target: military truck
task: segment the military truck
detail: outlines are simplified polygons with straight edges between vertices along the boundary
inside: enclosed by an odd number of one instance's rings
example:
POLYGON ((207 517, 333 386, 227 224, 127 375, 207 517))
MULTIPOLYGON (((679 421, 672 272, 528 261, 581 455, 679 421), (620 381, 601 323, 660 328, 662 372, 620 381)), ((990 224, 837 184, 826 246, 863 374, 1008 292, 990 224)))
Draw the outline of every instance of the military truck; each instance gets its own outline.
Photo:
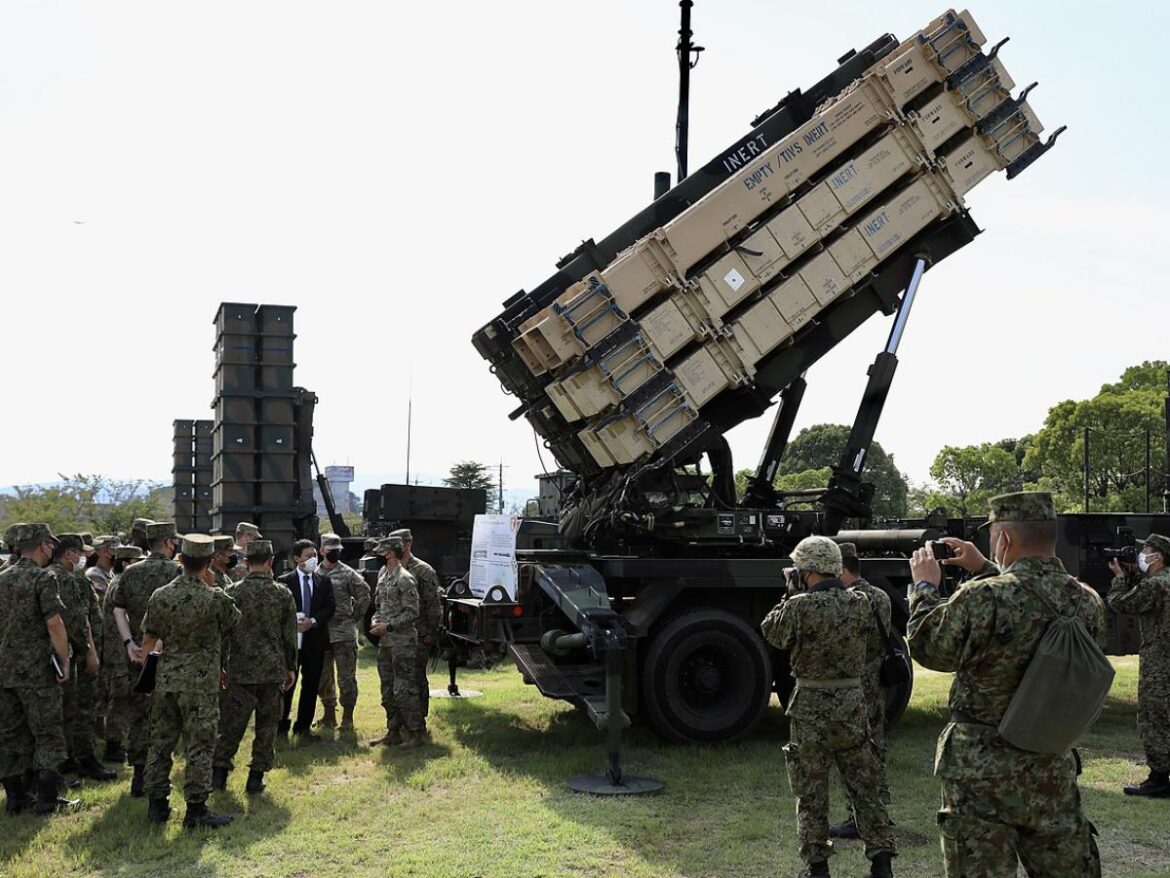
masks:
MULTIPOLYGON (((571 487, 561 490, 557 532, 534 525, 518 534, 516 594, 495 588, 477 597, 460 581, 447 594, 448 628, 463 643, 505 640, 520 672, 545 695, 578 704, 610 738, 610 779, 622 778, 617 752, 621 730, 638 714, 671 741, 709 743, 743 737, 758 723, 772 694, 789 686, 787 662, 761 640, 758 622, 779 599, 788 553, 799 539, 817 532, 859 542, 864 575, 884 586, 904 610, 905 554, 947 530, 930 526, 851 531, 845 525, 870 523, 873 488, 863 478, 865 460, 897 363, 897 352, 923 273, 972 241, 979 231, 963 199, 998 169, 1013 179, 1054 146, 1026 99, 1030 88, 1013 97, 1014 82, 970 14, 948 11, 902 42, 888 34, 842 57, 834 71, 806 91, 795 90, 754 120, 745 134, 601 240, 589 239, 558 262, 556 272, 533 290, 517 292, 472 341, 517 406, 509 417, 526 419, 561 468, 576 474, 571 487), (772 484, 806 386, 804 372, 863 323, 879 313, 893 319, 888 343, 875 360, 846 448, 825 491, 781 493, 772 484), (779 395, 773 426, 746 494, 737 495, 726 431, 770 409, 779 395)), ((892 719, 899 715, 910 695, 909 683, 888 693, 892 719)))

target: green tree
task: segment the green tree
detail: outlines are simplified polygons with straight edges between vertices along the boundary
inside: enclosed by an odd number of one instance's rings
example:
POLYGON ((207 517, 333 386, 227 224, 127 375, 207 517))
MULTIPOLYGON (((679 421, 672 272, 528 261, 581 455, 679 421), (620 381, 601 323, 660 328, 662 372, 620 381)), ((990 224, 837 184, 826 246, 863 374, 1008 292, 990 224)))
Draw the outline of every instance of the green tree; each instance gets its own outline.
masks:
POLYGON ((443 479, 444 484, 450 487, 461 488, 482 488, 490 490, 494 488, 495 484, 491 473, 491 469, 488 465, 472 461, 462 461, 453 465, 450 469, 448 477, 443 479))
POLYGON ((930 503, 944 498, 946 509, 961 517, 980 514, 986 511, 987 500, 994 495, 1019 489, 1019 471, 1014 453, 1008 451, 999 443, 985 443, 961 447, 946 446, 937 454, 929 472, 941 489, 942 497, 923 501, 930 503))
POLYGON ((143 479, 117 480, 97 474, 77 474, 70 476, 59 474, 61 482, 51 485, 14 486, 12 494, 0 496, 0 526, 22 521, 47 523, 57 532, 90 532, 96 535, 128 532, 134 519, 140 517, 162 520, 173 518, 169 487, 143 479))
MULTIPOLYGON (((789 490, 827 486, 831 467, 837 464, 848 441, 850 428, 843 425, 821 424, 805 428, 790 442, 778 467, 777 488, 783 483, 789 490), (795 481, 787 482, 786 477, 794 477, 795 481)), ((875 484, 873 511, 875 518, 897 518, 907 514, 908 484, 906 477, 896 466, 892 455, 886 453, 879 443, 874 442, 868 452, 862 478, 875 484)))

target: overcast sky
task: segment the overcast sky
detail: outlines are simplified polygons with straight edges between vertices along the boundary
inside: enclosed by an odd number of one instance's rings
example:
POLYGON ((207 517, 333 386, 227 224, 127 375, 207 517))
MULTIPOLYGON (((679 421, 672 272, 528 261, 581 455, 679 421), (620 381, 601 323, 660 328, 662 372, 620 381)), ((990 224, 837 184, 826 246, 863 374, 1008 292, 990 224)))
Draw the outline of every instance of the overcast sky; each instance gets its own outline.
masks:
MULTIPOLYGON (((582 238, 603 236, 649 202, 655 170, 673 170, 677 5, 673 0, 498 0, 494 2, 26 2, 0 2, 0 275, 6 330, 0 350, 8 400, 0 461, 0 485, 52 480, 59 471, 169 479, 171 420, 211 416, 214 313, 223 300, 297 305, 297 382, 319 393, 316 449, 321 463, 353 463, 362 472, 392 473, 405 465, 407 385, 414 385, 414 471, 441 474, 458 458, 506 464, 505 479, 519 486, 540 469, 530 428, 505 416, 513 407, 468 341, 508 295, 540 283, 582 238)), ((969 207, 986 233, 927 275, 900 352, 901 365, 877 438, 911 477, 922 481, 940 445, 974 443, 1034 431, 1057 400, 1088 396, 1132 363, 1165 356, 1168 116, 1160 62, 1170 21, 1165 4, 984 1, 972 10, 991 41, 1013 37, 1001 56, 1018 83, 1041 82, 1030 101, 1048 129, 1070 125, 1058 148, 1014 182, 998 175, 969 194, 969 207)), ((695 168, 747 131, 754 114, 829 73, 838 57, 888 31, 904 38, 943 10, 939 2, 696 0, 692 26, 705 51, 691 85, 691 165, 695 168)), ((852 421, 871 359, 885 341, 889 320, 878 316, 812 369, 799 424, 852 421)), ((767 415, 731 433, 737 466, 753 466, 769 425, 767 415)))

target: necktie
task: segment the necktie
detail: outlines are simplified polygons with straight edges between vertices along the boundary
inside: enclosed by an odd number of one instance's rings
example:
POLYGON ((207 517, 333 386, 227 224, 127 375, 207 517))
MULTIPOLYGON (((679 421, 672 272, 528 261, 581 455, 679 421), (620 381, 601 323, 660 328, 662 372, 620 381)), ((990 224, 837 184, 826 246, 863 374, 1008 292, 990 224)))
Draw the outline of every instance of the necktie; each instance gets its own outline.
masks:
POLYGON ((311 592, 308 574, 302 574, 302 611, 306 617, 308 617, 311 603, 311 592))

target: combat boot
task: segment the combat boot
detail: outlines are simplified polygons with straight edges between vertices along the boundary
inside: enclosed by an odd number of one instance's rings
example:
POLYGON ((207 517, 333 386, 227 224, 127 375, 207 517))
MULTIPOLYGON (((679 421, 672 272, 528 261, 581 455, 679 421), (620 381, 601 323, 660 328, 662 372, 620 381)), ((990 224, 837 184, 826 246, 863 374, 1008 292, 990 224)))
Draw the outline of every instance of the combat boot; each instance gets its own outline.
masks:
POLYGON ((27 804, 27 792, 23 776, 19 775, 2 778, 6 796, 5 812, 12 815, 19 814, 27 804))
POLYGON ((397 745, 399 749, 407 749, 416 748, 423 745, 424 741, 420 732, 408 730, 401 735, 402 741, 397 745))
POLYGON ((124 764, 126 759, 126 753, 120 741, 116 739, 107 739, 105 749, 103 756, 103 761, 120 765, 124 764))
POLYGON ((78 762, 72 757, 69 757, 59 765, 57 770, 59 774, 76 774, 79 770, 78 762))
POLYGON ((340 724, 340 728, 344 730, 352 730, 354 727, 354 706, 343 706, 342 718, 340 724))
POLYGON ((1150 771, 1147 778, 1139 784, 1123 787, 1126 795, 1157 798, 1170 797, 1170 776, 1165 772, 1150 771))
POLYGON ((230 770, 228 767, 214 766, 211 778, 211 785, 214 790, 225 790, 230 770))
POLYGON ((369 742, 370 747, 385 746, 392 746, 402 743, 402 735, 398 729, 392 729, 387 731, 383 737, 369 742))
POLYGON ((171 809, 167 798, 161 798, 151 797, 148 801, 147 819, 149 823, 160 824, 167 822, 171 814, 171 809))
POLYGON ((893 878, 892 863, 891 865, 892 855, 890 852, 881 852, 872 857, 870 869, 869 878, 893 878))
POLYGON ((230 824, 233 819, 231 815, 215 815, 207 809, 206 803, 201 803, 188 802, 182 825, 184 829, 196 829, 201 827, 212 828, 218 828, 230 824))
POLYGON ((803 869, 798 874, 797 878, 831 878, 828 861, 823 861, 810 864, 803 869))
POLYGON ((54 813, 58 808, 70 808, 78 805, 80 800, 72 800, 60 796, 58 792, 58 785, 59 777, 57 772, 49 770, 40 772, 37 777, 37 799, 34 809, 35 814, 45 815, 54 813))
POLYGON ((136 798, 141 798, 145 795, 144 790, 144 765, 134 765, 132 778, 130 788, 130 796, 136 798))
POLYGON ((847 820, 839 824, 834 824, 829 827, 829 837, 836 839, 857 839, 860 837, 854 816, 850 816, 847 820))
POLYGON ((264 772, 252 769, 249 773, 245 789, 246 793, 252 795, 263 793, 266 787, 264 780, 264 772))
POLYGON ((333 729, 337 727, 336 708, 333 704, 325 707, 321 719, 317 721, 316 725, 320 727, 333 729))
POLYGON ((99 762, 92 753, 78 764, 78 776, 100 781, 110 781, 116 779, 118 775, 116 771, 108 769, 99 762))
POLYGON ((107 731, 106 720, 104 716, 95 717, 95 737, 100 740, 105 740, 107 731))

